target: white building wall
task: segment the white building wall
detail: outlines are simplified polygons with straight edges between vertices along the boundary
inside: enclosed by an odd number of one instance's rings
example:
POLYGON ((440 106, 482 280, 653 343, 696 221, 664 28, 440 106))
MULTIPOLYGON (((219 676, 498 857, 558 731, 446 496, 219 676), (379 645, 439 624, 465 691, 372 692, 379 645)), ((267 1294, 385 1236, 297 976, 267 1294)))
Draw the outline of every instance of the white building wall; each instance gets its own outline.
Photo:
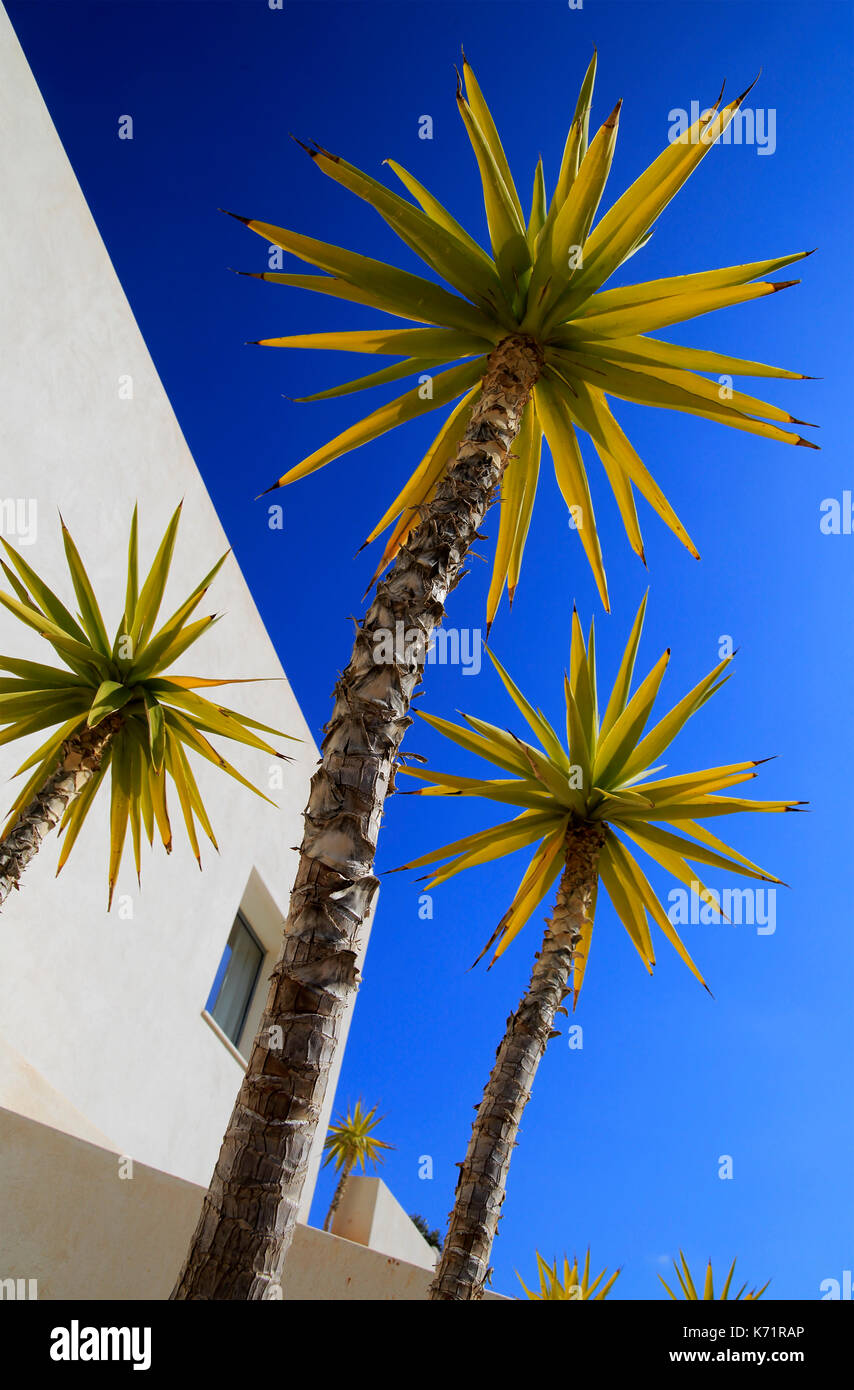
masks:
MULTIPOLYGON (((241 1076, 241 1062, 201 1015, 237 909, 247 889, 253 927, 273 953, 287 907, 309 778, 319 754, 235 561, 231 556, 213 585, 210 609, 227 615, 178 666, 195 674, 275 677, 275 682, 223 691, 225 701, 304 740, 284 747, 293 755, 273 809, 204 762, 195 769, 222 852, 203 848, 203 874, 196 867, 173 796, 174 853, 145 849, 140 891, 127 844, 112 914, 106 915, 107 798, 101 795, 59 880, 55 876, 58 840, 49 840, 0 919, 0 1036, 118 1149, 155 1168, 207 1185, 241 1076)), ((141 567, 150 561, 172 509, 184 497, 183 521, 163 613, 171 612, 228 544, 11 25, 0 6, 0 460, 0 498, 36 502, 37 538, 23 553, 49 583, 69 592, 56 513, 59 508, 88 566, 109 626, 119 620, 130 513, 137 498, 140 504, 141 567), (133 401, 119 399, 119 378, 133 378, 133 401)), ((1 610, 0 650, 51 662, 52 649, 1 610)), ((258 785, 268 787, 269 756, 226 743, 225 755, 258 785)), ((0 747, 2 810, 13 800, 7 781, 29 746, 0 747)), ((303 1204, 305 1220, 320 1154, 317 1148, 303 1204)))
POLYGON ((438 1262, 438 1252, 424 1237, 380 1177, 356 1173, 349 1176, 330 1229, 334 1235, 369 1247, 374 1250, 432 1271, 438 1262))
MULTIPOLYGON (((131 1175, 107 1149, 0 1108, 0 1150, 5 1160, 0 1197, 0 1300, 35 1297, 41 1300, 161 1300, 167 1298, 197 1218, 204 1190, 136 1163, 131 1175)), ((285 1267, 282 1284, 284 1301, 426 1301, 433 1270, 418 1247, 389 1248, 390 1227, 383 1225, 384 1243, 367 1245, 361 1233, 349 1239, 298 1224, 285 1267)), ((282 1323, 283 1334, 293 1336, 293 1318, 282 1323)), ((488 1289, 483 1301, 495 1301, 503 1296, 488 1289)))

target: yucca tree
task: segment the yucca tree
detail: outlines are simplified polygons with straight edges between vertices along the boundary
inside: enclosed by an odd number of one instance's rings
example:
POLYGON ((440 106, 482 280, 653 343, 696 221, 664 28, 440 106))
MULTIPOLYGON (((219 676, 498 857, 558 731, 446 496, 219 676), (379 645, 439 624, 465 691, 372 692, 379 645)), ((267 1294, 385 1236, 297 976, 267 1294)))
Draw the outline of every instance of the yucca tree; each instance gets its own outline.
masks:
POLYGON ((218 846, 187 754, 195 754, 215 765, 261 797, 270 800, 222 757, 206 736, 222 736, 279 758, 284 757, 255 731, 291 737, 197 694, 198 689, 236 683, 235 678, 214 679, 168 674, 168 669, 218 620, 215 614, 189 621, 227 556, 223 555, 168 620, 155 628, 170 570, 181 510, 174 512, 141 590, 138 578, 137 508, 131 520, 124 605, 114 639, 110 639, 93 589, 73 539, 62 522, 62 538, 78 612, 76 617, 11 545, 1 542, 10 563, 0 562, 13 593, 0 591, 1 605, 50 644, 63 665, 53 666, 0 654, 0 715, 2 745, 50 728, 50 737, 27 757, 15 775, 33 770, 15 801, 0 840, 0 906, 5 901, 52 828, 58 825, 63 838, 57 873, 66 863, 99 789, 109 774, 111 797, 107 900, 110 907, 129 824, 137 873, 141 873, 141 832, 153 843, 155 828, 168 854, 173 836, 167 804, 167 782, 174 784, 191 848, 201 868, 197 826, 218 846))
POLYGON ((482 248, 420 182, 393 160, 387 163, 410 197, 406 199, 319 145, 307 150, 318 170, 373 207, 427 269, 424 277, 265 221, 239 218, 264 239, 322 273, 261 272, 258 278, 286 287, 306 289, 395 316, 404 326, 280 337, 265 345, 348 351, 403 359, 303 399, 323 401, 418 374, 418 384, 375 410, 288 470, 267 491, 283 487, 430 410, 448 407, 435 439, 370 537, 392 527, 377 573, 392 564, 358 629, 351 658, 336 683, 334 707, 323 737, 323 759, 312 783, 299 864, 276 980, 175 1296, 181 1298, 256 1299, 278 1296, 282 1266, 294 1229, 332 1057, 356 978, 357 939, 377 894, 374 860, 381 818, 429 643, 491 501, 500 493, 501 511, 487 618, 491 622, 506 582, 511 599, 517 584, 545 434, 560 487, 607 606, 605 576, 578 429, 591 436, 635 550, 644 555, 633 490, 637 490, 696 555, 688 534, 610 412, 609 397, 692 413, 772 439, 805 445, 789 413, 738 391, 727 395, 715 378, 724 374, 798 378, 802 373, 658 341, 647 334, 721 307, 770 295, 785 285, 760 279, 807 253, 606 290, 605 283, 647 240, 656 220, 731 121, 743 97, 709 109, 681 139, 672 143, 593 226, 616 141, 619 104, 588 145, 596 55, 582 84, 551 199, 547 196, 542 162, 536 166, 530 212, 526 217, 493 120, 467 61, 456 101, 479 168, 490 246, 482 248))
MULTIPOLYGON (((711 1300, 726 1301, 755 1301, 760 1299, 770 1284, 770 1280, 758 1290, 747 1291, 746 1281, 734 1295, 729 1293, 737 1259, 732 1262, 720 1295, 715 1294, 711 1259, 708 1263, 702 1295, 698 1293, 684 1254, 680 1249, 681 1271, 678 1263, 674 1260, 673 1265, 680 1286, 682 1298, 691 1301, 711 1300)), ((662 1276, 658 1275, 659 1280, 664 1286, 671 1299, 677 1301, 679 1296, 673 1292, 662 1276)))
POLYGON ((558 1274, 557 1259, 551 1265, 536 1251, 539 1282, 539 1292, 531 1291, 516 1272, 528 1300, 533 1301, 604 1301, 621 1273, 619 1269, 611 1275, 605 1284, 599 1287, 607 1272, 603 1269, 594 1281, 590 1282, 590 1250, 588 1246, 583 1269, 579 1275, 578 1261, 576 1256, 570 1269, 568 1259, 564 1256, 563 1278, 558 1274))
POLYGON ((598 884, 601 880, 649 974, 656 962, 647 917, 656 923, 700 982, 706 985, 626 840, 715 907, 717 901, 699 880, 691 861, 774 883, 781 882, 700 826, 699 820, 746 811, 783 812, 803 803, 787 801, 756 802, 732 795, 732 788, 755 777, 755 759, 658 779, 656 762, 691 717, 725 683, 732 656, 724 659, 656 724, 644 733, 669 659, 668 649, 633 693, 629 694, 647 599, 642 600, 603 716, 598 709, 593 624, 586 645, 578 616, 573 612, 570 671, 565 679, 566 745, 538 709, 531 705, 490 651, 502 682, 537 740, 531 743, 470 715, 464 727, 424 713, 420 717, 455 743, 500 768, 505 775, 495 781, 407 766, 406 773, 432 783, 417 795, 477 796, 520 809, 516 817, 413 860, 406 868, 433 866, 428 891, 459 873, 528 846, 538 846, 509 908, 480 955, 495 944, 494 962, 518 934, 553 883, 559 879, 555 902, 525 996, 509 1021, 478 1111, 457 1187, 455 1204, 431 1298, 449 1300, 481 1298, 519 1123, 562 1000, 571 992, 577 1002, 589 956, 598 884))
POLYGON ((393 1146, 382 1141, 372 1133, 384 1117, 376 1115, 376 1106, 369 1111, 364 1110, 360 1098, 353 1108, 331 1125, 323 1146, 327 1154, 324 1167, 333 1162, 335 1171, 341 1173, 322 1229, 331 1230, 335 1214, 341 1202, 349 1176, 354 1167, 360 1167, 364 1173, 369 1162, 374 1169, 384 1162, 383 1150, 391 1150, 393 1146))

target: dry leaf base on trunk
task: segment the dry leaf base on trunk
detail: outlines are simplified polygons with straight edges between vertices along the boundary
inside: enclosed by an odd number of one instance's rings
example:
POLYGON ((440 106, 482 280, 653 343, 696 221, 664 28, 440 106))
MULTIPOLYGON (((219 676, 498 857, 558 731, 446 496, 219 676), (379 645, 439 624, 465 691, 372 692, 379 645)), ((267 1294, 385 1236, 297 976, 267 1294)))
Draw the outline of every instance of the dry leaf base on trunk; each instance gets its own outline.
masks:
POLYGON ((86 728, 68 740, 64 747, 59 765, 24 809, 7 837, 0 842, 0 909, 4 905, 11 891, 19 887, 23 871, 38 852, 45 838, 59 823, 66 809, 100 770, 106 752, 120 724, 118 716, 111 716, 91 728, 86 728))
POLYGON ((542 360, 541 350, 527 337, 512 336, 495 348, 458 455, 424 511, 421 523, 398 556, 358 630, 350 663, 336 685, 333 713, 324 733, 322 762, 312 780, 299 862, 280 959, 275 966, 266 1008, 190 1249, 172 1297, 179 1299, 258 1300, 281 1297, 280 1276, 295 1227, 304 1180, 342 1020, 358 980, 356 965, 359 929, 370 913, 379 882, 372 873, 377 839, 399 745, 410 722, 409 705, 422 675, 427 645, 497 487, 542 360), (402 631, 391 661, 374 659, 402 631))
POLYGON ((581 825, 567 835, 567 858, 550 921, 532 973, 530 985, 516 1012, 511 1016, 477 1114, 467 1152, 457 1184, 454 1207, 438 1270, 430 1291, 430 1300, 453 1301, 480 1300, 483 1296, 492 1245, 505 1195, 506 1181, 522 1115, 530 1096, 534 1077, 553 1030, 556 1013, 565 996, 574 953, 581 938, 584 921, 590 912, 597 881, 598 854, 605 834, 601 825, 581 825))

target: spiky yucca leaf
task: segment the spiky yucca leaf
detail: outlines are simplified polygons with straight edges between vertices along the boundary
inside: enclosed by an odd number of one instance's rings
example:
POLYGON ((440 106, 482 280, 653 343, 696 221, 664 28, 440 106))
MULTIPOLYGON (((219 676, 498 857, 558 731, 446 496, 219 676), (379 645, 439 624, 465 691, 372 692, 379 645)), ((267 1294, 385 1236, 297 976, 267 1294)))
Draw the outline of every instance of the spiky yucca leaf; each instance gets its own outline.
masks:
POLYGON ((341 1116, 332 1124, 324 1141, 325 1156, 324 1167, 333 1162, 334 1169, 360 1167, 364 1173, 368 1163, 375 1167, 385 1162, 381 1150, 392 1150, 393 1146, 377 1138, 373 1132, 384 1116, 376 1116, 377 1106, 366 1112, 360 1098, 353 1108, 348 1110, 345 1116, 341 1116))
POLYGON ((65 865, 101 783, 109 777, 111 788, 111 832, 108 876, 110 905, 129 824, 132 831, 136 872, 140 874, 140 828, 152 844, 155 826, 168 853, 172 847, 172 832, 166 797, 167 780, 174 784, 192 850, 201 867, 196 822, 216 848, 217 844, 187 753, 197 754, 264 799, 271 800, 228 763, 208 740, 208 735, 226 738, 284 759, 260 734, 291 737, 196 693, 200 689, 247 682, 237 678, 216 679, 167 674, 169 668, 219 619, 213 614, 190 621, 227 556, 227 551, 170 617, 157 628, 157 620, 169 575, 182 506, 173 514, 146 579, 139 588, 137 508, 131 520, 124 610, 113 640, 109 639, 97 599, 72 536, 61 522, 65 554, 79 611, 76 618, 11 544, 1 541, 10 563, 0 562, 14 594, 0 591, 0 604, 46 640, 64 665, 55 667, 0 654, 0 670, 9 674, 0 680, 0 743, 8 743, 50 727, 51 735, 19 768, 15 777, 33 769, 10 811, 1 838, 9 835, 32 799, 61 762, 66 740, 114 715, 121 719, 100 770, 81 795, 69 802, 59 827, 64 836, 57 873, 65 865))
MULTIPOLYGON (((747 1291, 747 1283, 743 1284, 735 1294, 729 1294, 737 1259, 732 1262, 720 1295, 715 1295, 712 1264, 709 1260, 706 1272, 702 1295, 698 1293, 684 1254, 680 1249, 681 1271, 678 1263, 674 1260, 673 1265, 680 1286, 682 1299, 692 1301, 712 1300, 723 1301, 755 1301, 761 1298, 771 1281, 767 1281, 758 1291, 754 1289, 747 1291)), ((679 1296, 673 1292, 662 1276, 657 1275, 670 1297, 676 1302, 679 1296)))
MULTIPOLYGON (((761 760, 749 760, 664 778, 654 776, 663 769, 654 765, 687 722, 727 680, 731 656, 723 660, 651 728, 647 726, 671 652, 667 650, 632 694, 631 683, 647 599, 638 610, 604 715, 599 713, 593 624, 586 644, 578 615, 573 611, 570 672, 564 679, 567 727, 565 744, 539 710, 533 708, 492 653, 490 657, 506 689, 536 738, 531 742, 465 714, 467 728, 422 712, 419 717, 442 734, 510 775, 492 780, 460 776, 407 765, 402 771, 433 784, 414 794, 476 796, 520 808, 516 818, 473 834, 412 861, 404 869, 431 866, 430 889, 465 869, 491 861, 522 847, 538 846, 512 903, 481 955, 498 940, 493 960, 498 958, 525 924, 564 866, 566 833, 571 823, 600 822, 607 827, 599 861, 599 876, 649 974, 656 963, 647 918, 656 923, 700 982, 706 985, 626 840, 716 908, 716 900, 699 880, 691 861, 768 882, 781 883, 697 822, 742 811, 783 812, 805 803, 789 801, 756 801, 733 796, 733 788, 754 778, 761 760)), ((576 1001, 582 984, 593 926, 592 913, 575 963, 573 983, 576 1001)))
POLYGON ((576 1256, 571 1269, 565 1255, 564 1260, 563 1278, 558 1274, 557 1259, 551 1265, 536 1251, 539 1281, 539 1293, 528 1289, 518 1272, 517 1276, 529 1301, 601 1301, 605 1299, 622 1271, 617 1270, 600 1289, 599 1286, 607 1271, 603 1269, 591 1284, 590 1277, 590 1250, 588 1246, 583 1269, 580 1275, 576 1256))
MULTIPOLYGON (((371 413, 283 474, 271 487, 287 485, 404 422, 461 398, 476 401, 491 349, 509 335, 524 334, 540 346, 543 367, 524 417, 520 443, 507 464, 501 486, 501 519, 486 621, 493 621, 505 584, 514 597, 536 487, 542 437, 549 444, 556 475, 606 607, 607 586, 586 470, 576 436, 587 433, 603 466, 634 551, 644 556, 634 494, 639 492, 693 554, 696 546, 610 412, 610 397, 689 413, 778 441, 817 448, 787 426, 806 423, 754 396, 720 389, 722 375, 803 378, 802 373, 660 341, 653 332, 727 306, 755 300, 798 282, 766 279, 808 252, 604 290, 609 278, 648 240, 657 219, 733 118, 746 92, 721 108, 719 101, 667 148, 597 222, 596 215, 608 176, 617 136, 620 102, 587 146, 596 57, 594 52, 576 106, 553 196, 548 203, 541 161, 536 168, 532 206, 527 221, 496 127, 470 65, 465 61, 456 101, 478 165, 491 247, 485 251, 422 184, 392 159, 386 162, 410 197, 402 197, 319 145, 305 147, 320 171, 371 206, 427 268, 429 279, 265 222, 240 218, 261 237, 322 271, 318 276, 263 271, 257 278, 362 304, 419 326, 291 335, 261 340, 265 346, 338 350, 403 359, 389 366, 302 399, 323 400, 418 374, 419 384, 371 413), (433 379, 430 393, 420 383, 425 374, 433 379)), ((458 406, 368 540, 393 525, 378 573, 395 557, 430 499, 464 432, 467 418, 458 406)))

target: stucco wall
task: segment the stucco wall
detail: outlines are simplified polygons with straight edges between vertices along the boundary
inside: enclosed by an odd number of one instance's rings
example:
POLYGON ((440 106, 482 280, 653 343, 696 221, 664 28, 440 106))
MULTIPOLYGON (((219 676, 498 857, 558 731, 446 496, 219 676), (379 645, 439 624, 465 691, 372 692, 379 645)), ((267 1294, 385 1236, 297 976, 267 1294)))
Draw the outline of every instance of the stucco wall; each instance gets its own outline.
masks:
MULTIPOLYGON (((0 1280, 37 1280, 39 1300, 167 1299, 203 1200, 202 1188, 135 1163, 132 1177, 121 1178, 117 1155, 0 1108, 0 1280)), ((282 1285, 284 1300, 425 1300, 431 1277, 429 1269, 308 1226, 298 1225, 282 1285)), ((487 1301, 501 1296, 487 1292, 487 1301)))
POLYGON ((353 1173, 348 1179, 331 1227, 333 1234, 430 1270, 434 1269, 438 1253, 424 1238, 387 1186, 379 1177, 353 1173))
POLYGON ((0 1096, 6 1109, 104 1148, 116 1149, 114 1142, 100 1131, 58 1091, 19 1053, 0 1038, 0 1096))
MULTIPOLYGON (((61 877, 54 879, 58 842, 50 840, 2 917, 0 940, 0 1035, 91 1123, 139 1161, 206 1185, 241 1077, 241 1065, 201 1016, 234 916, 253 873, 266 893, 265 929, 274 941, 287 906, 309 777, 319 755, 233 556, 215 581, 208 610, 226 614, 178 669, 198 674, 275 677, 274 682, 223 691, 227 702, 303 740, 286 746, 295 761, 282 765, 284 786, 271 792, 280 807, 274 810, 205 763, 195 768, 222 852, 203 847, 204 872, 199 875, 176 810, 174 854, 145 850, 141 891, 137 885, 128 844, 111 915, 106 914, 107 797, 96 805, 61 877)), ((136 498, 141 504, 141 564, 149 563, 170 514, 183 496, 184 516, 163 613, 169 613, 229 546, 8 18, 0 6, 0 342, 4 347, 0 391, 0 499, 38 508, 34 542, 9 534, 11 512, 0 511, 0 526, 48 582, 68 593, 56 509, 76 538, 111 627, 119 619, 130 514, 136 498), (120 381, 133 381, 133 400, 120 399, 120 381)), ((52 650, 1 610, 0 650, 50 662, 52 650)), ((266 790, 271 757, 229 744, 223 751, 266 790)), ((0 787, 6 807, 13 799, 6 780, 32 744, 0 749, 0 787)), ((313 1180, 303 1196, 307 1214, 313 1180)))

